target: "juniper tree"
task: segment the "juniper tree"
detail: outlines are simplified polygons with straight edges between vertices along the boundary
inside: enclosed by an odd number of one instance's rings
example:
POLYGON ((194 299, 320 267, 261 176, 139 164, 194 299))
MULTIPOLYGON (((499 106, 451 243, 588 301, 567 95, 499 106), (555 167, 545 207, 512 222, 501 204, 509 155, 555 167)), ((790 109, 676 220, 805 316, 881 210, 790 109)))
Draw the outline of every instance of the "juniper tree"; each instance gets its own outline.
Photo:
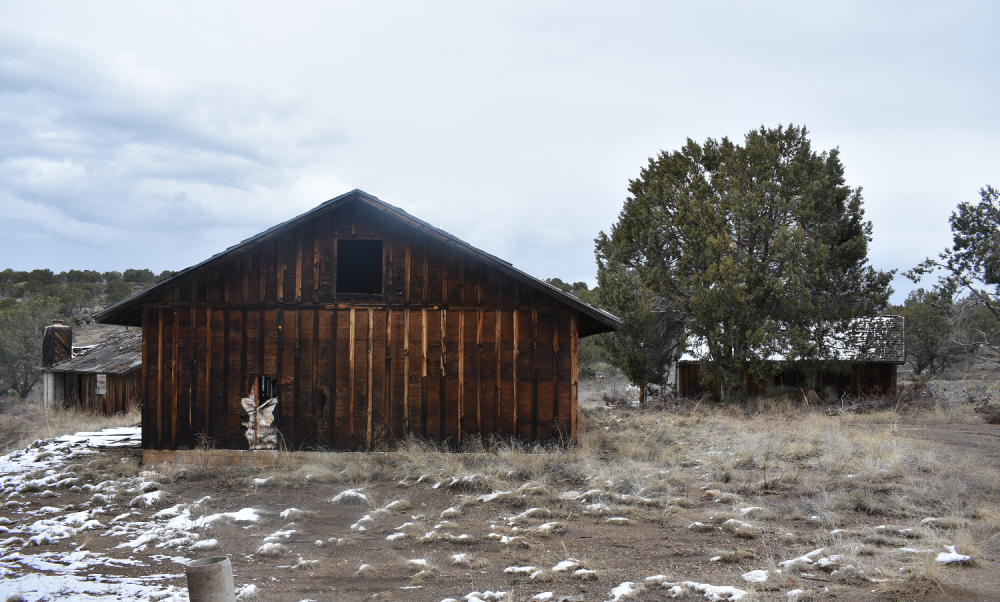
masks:
POLYGON ((963 344, 973 346, 984 352, 980 358, 996 361, 1000 354, 1000 340, 997 327, 1000 323, 1000 191, 988 185, 980 190, 980 199, 978 203, 961 202, 949 218, 954 245, 940 253, 938 259, 929 258, 905 274, 916 282, 924 275, 943 268, 944 274, 936 288, 948 295, 957 295, 965 291, 964 305, 968 308, 977 307, 986 311, 992 318, 993 323, 979 328, 966 328, 956 334, 963 344))
POLYGON ((919 375, 925 371, 931 375, 938 374, 963 359, 967 354, 967 348, 955 339, 958 324, 967 313, 955 305, 950 295, 939 288, 929 291, 920 288, 909 293, 902 307, 892 308, 906 319, 905 343, 907 360, 912 364, 914 373, 919 375))
POLYGON ((832 362, 839 356, 829 343, 831 334, 848 329, 853 318, 882 311, 887 303, 892 272, 874 271, 866 259, 873 226, 864 219, 861 189, 847 186, 837 149, 819 153, 812 151, 805 127, 780 127, 750 131, 741 145, 724 138, 699 144, 689 139, 680 151, 659 153, 629 185, 629 194, 616 224, 596 238, 599 288, 603 305, 625 319, 624 333, 638 333, 624 349, 608 349, 616 363, 627 364, 650 331, 641 324, 652 316, 660 316, 659 332, 673 340, 659 341, 660 347, 677 351, 688 334, 705 342, 700 352, 704 374, 721 377, 724 398, 729 396, 742 385, 744 370, 761 382, 791 361, 832 362))

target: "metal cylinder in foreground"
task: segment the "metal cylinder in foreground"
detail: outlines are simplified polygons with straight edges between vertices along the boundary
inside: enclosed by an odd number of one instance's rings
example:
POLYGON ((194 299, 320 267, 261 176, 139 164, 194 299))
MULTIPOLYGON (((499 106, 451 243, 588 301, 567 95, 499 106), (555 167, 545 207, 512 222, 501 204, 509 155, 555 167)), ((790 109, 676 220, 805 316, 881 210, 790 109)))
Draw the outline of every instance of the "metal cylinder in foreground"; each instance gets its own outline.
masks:
POLYGON ((192 561, 186 565, 186 572, 190 602, 236 602, 232 568, 230 559, 226 556, 219 556, 192 561))

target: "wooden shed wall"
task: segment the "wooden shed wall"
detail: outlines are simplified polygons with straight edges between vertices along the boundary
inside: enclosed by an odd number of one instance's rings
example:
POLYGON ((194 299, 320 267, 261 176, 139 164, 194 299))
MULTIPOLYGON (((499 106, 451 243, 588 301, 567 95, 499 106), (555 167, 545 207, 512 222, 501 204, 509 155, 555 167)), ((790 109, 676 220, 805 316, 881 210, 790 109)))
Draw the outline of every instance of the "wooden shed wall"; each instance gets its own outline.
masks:
MULTIPOLYGON (((826 387, 832 387, 838 396, 846 394, 852 396, 890 394, 896 391, 897 375, 897 365, 888 363, 853 364, 849 373, 841 374, 825 372, 818 375, 814 389, 820 396, 824 396, 826 387)), ((683 363, 678 365, 678 395, 685 397, 696 397, 708 391, 713 399, 719 399, 719 391, 718 378, 709 388, 700 384, 701 376, 699 364, 694 363, 683 363)), ((761 394, 773 385, 800 388, 806 388, 809 384, 804 374, 789 370, 761 384, 755 384, 747 373, 744 380, 751 394, 761 394)))
POLYGON ((244 447, 238 405, 258 375, 277 376, 281 430, 289 448, 359 449, 416 432, 432 439, 459 441, 463 433, 513 435, 535 439, 575 436, 578 312, 482 263, 357 202, 252 249, 143 305, 144 445, 147 449, 195 447, 198 433, 208 434, 219 447, 244 447), (337 238, 384 240, 383 296, 336 295, 337 238))
POLYGON ((85 373, 52 372, 53 381, 59 381, 55 388, 63 398, 55 401, 60 407, 98 413, 109 416, 128 411, 129 407, 139 405, 141 401, 141 370, 135 370, 125 375, 106 375, 106 393, 99 395, 97 391, 97 374, 85 373))

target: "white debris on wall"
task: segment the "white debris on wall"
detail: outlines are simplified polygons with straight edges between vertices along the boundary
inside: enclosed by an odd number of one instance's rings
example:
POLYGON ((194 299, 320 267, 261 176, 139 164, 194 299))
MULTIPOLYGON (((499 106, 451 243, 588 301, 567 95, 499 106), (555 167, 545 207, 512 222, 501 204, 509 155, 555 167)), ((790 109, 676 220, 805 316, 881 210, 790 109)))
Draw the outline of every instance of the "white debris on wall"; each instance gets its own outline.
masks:
POLYGON ((274 417, 273 413, 278 403, 277 398, 271 398, 258 407, 254 394, 247 398, 243 398, 240 403, 247 414, 246 420, 243 424, 246 428, 246 436, 252 450, 277 449, 277 430, 273 425, 274 417))

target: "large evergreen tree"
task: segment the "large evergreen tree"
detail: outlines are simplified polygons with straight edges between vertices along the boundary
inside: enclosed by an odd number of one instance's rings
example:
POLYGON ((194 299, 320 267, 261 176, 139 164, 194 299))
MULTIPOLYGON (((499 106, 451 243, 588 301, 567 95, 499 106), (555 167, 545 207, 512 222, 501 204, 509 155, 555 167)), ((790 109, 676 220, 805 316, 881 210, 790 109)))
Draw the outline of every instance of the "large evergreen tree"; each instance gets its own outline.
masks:
MULTIPOLYGON (((701 145, 689 139, 680 151, 659 153, 629 185, 629 197, 609 234, 602 232, 596 240, 599 288, 603 305, 626 320, 623 336, 633 336, 627 345, 608 350, 623 368, 636 363, 636 348, 644 349, 650 337, 647 324, 653 318, 659 332, 656 352, 646 356, 661 363, 666 348, 675 352, 688 334, 705 342, 699 352, 705 374, 720 376, 726 398, 741 386, 745 369, 758 381, 769 377, 787 361, 826 362, 839 358, 832 334, 847 332, 853 318, 878 312, 886 306, 892 273, 876 271, 866 263, 872 228, 864 218, 861 189, 847 187, 838 151, 813 152, 804 127, 779 127, 748 132, 741 146, 728 139, 709 139, 701 145)), ((630 377, 662 369, 662 364, 625 372, 630 377)))

